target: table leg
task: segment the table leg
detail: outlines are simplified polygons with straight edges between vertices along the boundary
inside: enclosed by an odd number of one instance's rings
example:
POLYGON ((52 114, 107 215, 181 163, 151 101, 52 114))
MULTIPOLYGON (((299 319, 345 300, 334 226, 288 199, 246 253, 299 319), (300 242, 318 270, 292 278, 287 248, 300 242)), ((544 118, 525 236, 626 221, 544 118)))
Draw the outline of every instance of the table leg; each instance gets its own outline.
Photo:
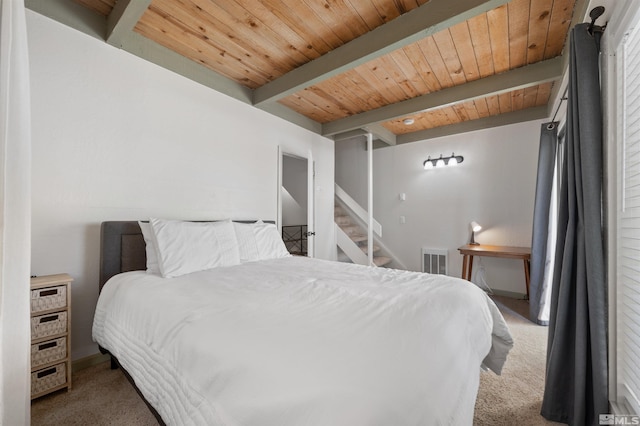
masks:
POLYGON ((471 282, 472 276, 473 260, 474 256, 470 254, 469 259, 468 270, 468 274, 466 279, 471 282))
POLYGON ((464 279, 466 279, 468 255, 463 255, 463 261, 461 278, 464 279))
POLYGON ((527 300, 529 300, 529 296, 530 278, 530 264, 528 259, 525 259, 524 262, 525 277, 526 285, 526 290, 527 300))

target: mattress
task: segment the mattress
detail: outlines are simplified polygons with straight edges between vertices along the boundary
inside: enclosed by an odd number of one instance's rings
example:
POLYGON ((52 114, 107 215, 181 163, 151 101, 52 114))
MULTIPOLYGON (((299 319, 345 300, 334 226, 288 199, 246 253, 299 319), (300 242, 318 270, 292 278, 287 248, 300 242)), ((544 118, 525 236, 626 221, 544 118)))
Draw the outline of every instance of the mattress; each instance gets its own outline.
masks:
POLYGON ((482 366, 499 374, 513 343, 506 324, 494 303, 477 286, 457 278, 296 257, 287 257, 213 269, 168 279, 141 271, 122 273, 110 279, 100 294, 93 325, 94 340, 114 355, 133 378, 138 388, 167 424, 271 426, 328 425, 471 425, 482 366))

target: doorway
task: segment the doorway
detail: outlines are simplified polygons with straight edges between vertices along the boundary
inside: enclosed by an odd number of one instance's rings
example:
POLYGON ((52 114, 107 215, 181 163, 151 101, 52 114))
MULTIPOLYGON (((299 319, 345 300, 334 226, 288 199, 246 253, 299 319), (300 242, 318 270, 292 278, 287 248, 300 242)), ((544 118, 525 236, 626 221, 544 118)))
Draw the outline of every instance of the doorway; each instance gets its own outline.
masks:
POLYGON ((314 226, 313 171, 313 163, 310 156, 306 157, 281 151, 280 156, 279 190, 278 195, 279 219, 278 223, 284 243, 291 254, 313 257, 314 247, 314 226))

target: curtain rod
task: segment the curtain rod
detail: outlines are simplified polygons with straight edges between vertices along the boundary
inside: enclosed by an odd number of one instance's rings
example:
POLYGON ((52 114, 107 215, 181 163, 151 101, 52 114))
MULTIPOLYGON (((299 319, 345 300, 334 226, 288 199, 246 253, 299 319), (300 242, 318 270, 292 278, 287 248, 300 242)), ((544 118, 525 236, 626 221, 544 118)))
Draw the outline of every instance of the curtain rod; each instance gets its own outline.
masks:
POLYGON ((565 90, 555 111, 552 119, 550 124, 552 124, 555 120, 563 101, 566 101, 568 98, 567 99, 568 85, 565 89, 565 90))
POLYGON ((605 11, 605 7, 601 6, 597 6, 590 11, 589 15, 591 19, 591 23, 589 24, 588 31, 591 34, 593 34, 594 29, 600 32, 604 32, 606 25, 605 23, 605 26, 599 26, 595 25, 596 20, 602 15, 603 15, 605 11))
MULTIPOLYGON (((601 6, 597 6, 590 11, 589 15, 591 19, 591 23, 589 25, 588 32, 593 35, 593 31, 604 32, 606 25, 600 26, 595 25, 596 20, 605 13, 605 7, 601 6)), ((567 99, 568 86, 567 86, 554 113, 553 117, 551 121, 546 127, 550 130, 553 128, 555 120, 563 101, 566 101, 567 99)))

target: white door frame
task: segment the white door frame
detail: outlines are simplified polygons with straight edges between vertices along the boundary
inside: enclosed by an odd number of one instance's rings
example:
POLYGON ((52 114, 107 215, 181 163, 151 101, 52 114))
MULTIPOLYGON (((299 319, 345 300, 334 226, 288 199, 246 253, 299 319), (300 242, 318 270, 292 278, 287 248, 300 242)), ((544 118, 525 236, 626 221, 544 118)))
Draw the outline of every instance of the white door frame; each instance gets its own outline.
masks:
POLYGON ((277 228, 282 235, 282 194, 283 174, 284 156, 287 156, 300 159, 307 161, 307 232, 313 233, 307 238, 307 257, 315 257, 315 193, 314 189, 315 185, 314 181, 315 177, 315 164, 311 150, 304 152, 289 148, 284 148, 278 145, 278 171, 277 194, 277 228))

